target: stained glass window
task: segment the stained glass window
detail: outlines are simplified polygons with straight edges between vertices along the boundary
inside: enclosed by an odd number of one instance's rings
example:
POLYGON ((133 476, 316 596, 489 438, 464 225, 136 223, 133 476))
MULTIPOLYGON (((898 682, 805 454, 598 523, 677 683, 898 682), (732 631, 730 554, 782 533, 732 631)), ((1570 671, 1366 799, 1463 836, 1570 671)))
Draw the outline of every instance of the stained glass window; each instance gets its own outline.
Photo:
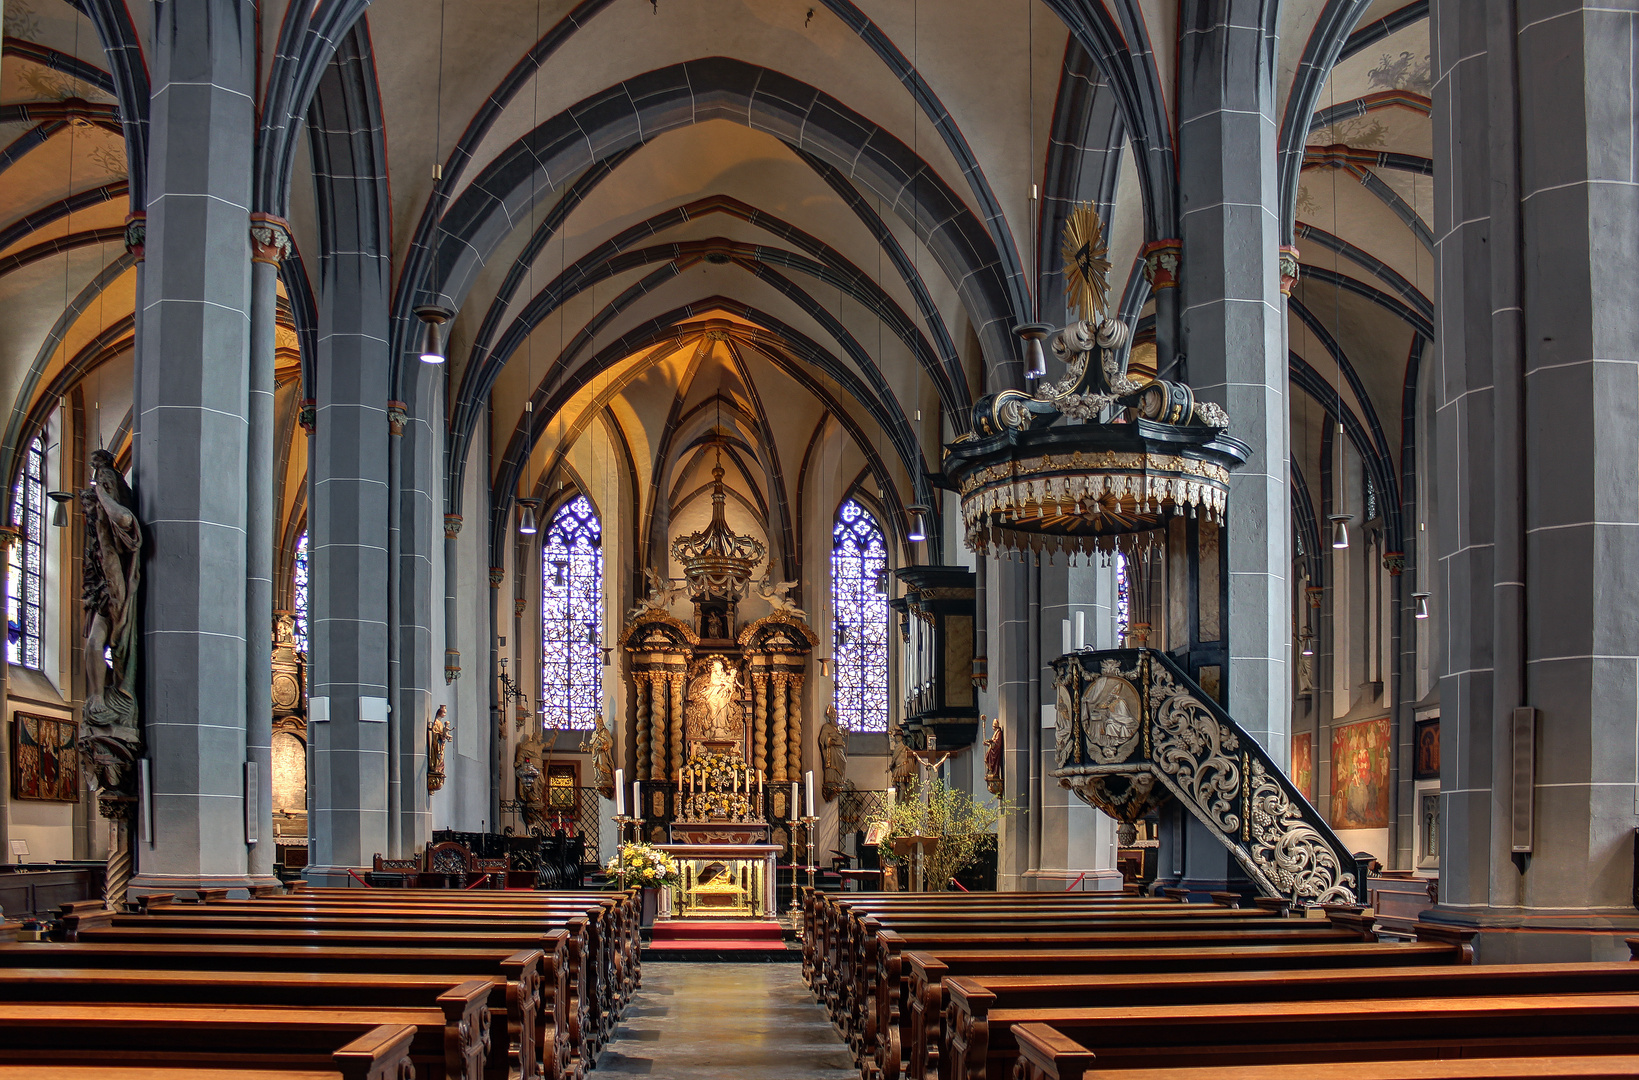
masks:
POLYGON ((297 651, 305 653, 308 648, 309 622, 309 580, 310 570, 307 532, 305 530, 298 536, 293 561, 293 632, 294 646, 297 651))
POLYGON ((832 586, 835 627, 833 640, 834 662, 834 701, 841 727, 858 732, 886 732, 888 723, 889 598, 886 580, 887 552, 883 531, 871 513, 851 497, 839 507, 833 531, 832 586))
POLYGON ((22 541, 9 563, 7 661, 38 670, 42 664, 42 636, 45 557, 45 521, 44 445, 42 436, 36 436, 29 445, 18 482, 14 487, 12 520, 22 532, 22 541))
POLYGON ((546 727, 582 730, 593 728, 593 717, 602 707, 601 635, 603 623, 601 528, 595 509, 585 496, 578 496, 561 506, 547 529, 543 545, 542 632, 543 653, 542 714, 546 727))
POLYGON ((1131 623, 1131 605, 1132 597, 1126 556, 1118 553, 1115 557, 1115 563, 1117 590, 1117 647, 1125 648, 1131 623))

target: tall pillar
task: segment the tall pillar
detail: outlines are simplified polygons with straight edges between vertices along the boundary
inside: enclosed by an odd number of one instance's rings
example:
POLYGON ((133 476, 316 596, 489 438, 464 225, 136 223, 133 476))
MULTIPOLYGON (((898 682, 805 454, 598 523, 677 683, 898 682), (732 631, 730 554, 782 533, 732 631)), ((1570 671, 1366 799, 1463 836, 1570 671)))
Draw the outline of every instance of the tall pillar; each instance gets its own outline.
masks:
POLYGON ((396 636, 396 661, 391 672, 392 724, 397 736, 397 854, 401 856, 420 850, 430 838, 432 824, 428 805, 426 733, 434 709, 435 671, 433 664, 432 628, 434 609, 433 553, 439 540, 436 530, 442 502, 439 468, 443 458, 443 373, 410 357, 400 363, 401 401, 389 404, 389 430, 397 449, 394 482, 397 501, 393 596, 395 601, 393 632, 396 636))
POLYGON ((251 275, 248 210, 254 157, 256 22, 254 5, 238 0, 154 4, 149 187, 141 329, 135 368, 135 392, 141 407, 134 481, 146 533, 142 708, 151 770, 152 844, 138 845, 136 891, 249 884, 243 799, 246 755, 246 606, 247 464, 251 275))
POLYGON ((1639 927, 1631 902, 1634 827, 1639 824, 1634 738, 1639 626, 1633 619, 1632 567, 1639 561, 1639 498, 1632 467, 1639 454, 1639 384, 1631 361, 1639 323, 1631 285, 1639 266, 1632 225, 1639 220, 1639 186, 1632 154, 1636 119, 1631 42, 1639 24, 1633 13, 1568 2, 1537 5, 1438 0, 1432 7, 1438 292, 1436 451, 1439 526, 1434 608, 1448 620, 1442 706, 1441 901, 1433 917, 1509 932, 1480 936, 1482 959, 1611 959, 1625 954, 1620 937, 1639 927), (1534 755, 1534 784, 1515 787, 1516 759, 1534 755), (1534 708, 1535 732, 1516 735, 1516 712, 1534 708))
POLYGON ((259 215, 251 221, 250 365, 247 422, 246 533, 246 760, 254 767, 257 783, 255 815, 257 843, 249 851, 249 870, 259 883, 274 884, 275 846, 272 835, 271 788, 273 583, 276 519, 274 500, 275 359, 278 265, 291 251, 291 241, 282 223, 259 215))
POLYGON ((320 253, 319 346, 316 367, 316 427, 310 466, 310 548, 313 568, 311 649, 313 678, 309 730, 314 850, 309 879, 345 884, 344 868, 368 865, 374 854, 388 852, 388 575, 389 465, 388 263, 382 251, 328 251, 320 253))
POLYGON ((1040 814, 1040 799, 1033 780, 1033 727, 1040 728, 1039 716, 1031 714, 1031 667, 1029 582, 1033 569, 1016 560, 999 560, 989 576, 994 586, 995 628, 991 652, 997 709, 1004 729, 1006 795, 1019 811, 1006 816, 999 825, 999 889, 1027 888, 1027 875, 1034 867, 1031 846, 1030 818, 1040 814))
MULTIPOLYGON (((1234 435, 1252 446, 1251 458, 1231 476, 1227 529, 1229 638, 1228 711, 1285 767, 1289 752, 1290 681, 1288 672, 1290 507, 1285 309, 1279 281, 1280 248, 1273 49, 1263 33, 1262 0, 1184 0, 1179 65, 1178 132, 1181 252, 1176 265, 1183 350, 1194 393, 1226 408, 1234 435)), ((1155 271, 1165 271, 1165 253, 1154 253, 1155 271)))

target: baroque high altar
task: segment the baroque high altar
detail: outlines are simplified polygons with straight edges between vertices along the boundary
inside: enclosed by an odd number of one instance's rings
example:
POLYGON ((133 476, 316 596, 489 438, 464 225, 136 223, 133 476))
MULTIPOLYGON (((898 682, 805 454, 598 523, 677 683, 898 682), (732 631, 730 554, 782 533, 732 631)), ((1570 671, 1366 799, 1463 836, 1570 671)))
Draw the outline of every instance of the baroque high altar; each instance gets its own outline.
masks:
POLYGON ((685 884, 676 898, 687 911, 719 905, 725 909, 766 915, 763 893, 772 894, 772 852, 787 850, 800 807, 793 803, 792 784, 802 779, 803 693, 811 651, 818 642, 803 613, 785 595, 795 582, 776 583, 771 569, 754 587, 753 574, 768 554, 761 540, 732 532, 726 521, 722 467, 713 468, 712 519, 704 530, 675 538, 670 551, 685 573, 680 586, 650 569, 650 593, 631 614, 621 639, 634 706, 632 743, 641 798, 634 812, 642 838, 652 843, 702 847, 742 846, 748 858, 685 858, 685 884), (754 588, 773 610, 742 626, 738 608, 754 588), (689 604, 686 618, 673 612, 689 604))

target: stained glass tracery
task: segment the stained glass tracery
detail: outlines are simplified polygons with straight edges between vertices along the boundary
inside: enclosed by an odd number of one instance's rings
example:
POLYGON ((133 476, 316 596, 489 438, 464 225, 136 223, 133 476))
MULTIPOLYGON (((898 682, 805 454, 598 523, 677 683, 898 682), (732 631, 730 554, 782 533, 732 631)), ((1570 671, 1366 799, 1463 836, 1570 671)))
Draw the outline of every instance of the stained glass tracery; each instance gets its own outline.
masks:
POLYGON ((542 549, 542 640, 543 648, 542 715, 546 727, 579 730, 592 729, 594 716, 602 706, 601 636, 603 621, 601 525, 592 503, 582 494, 560 506, 546 531, 542 549))
POLYGON ((308 648, 309 620, 309 578, 310 570, 307 533, 304 529, 298 538, 293 559, 293 637, 296 651, 305 653, 308 648))
POLYGON ((1117 590, 1117 647, 1125 648, 1130 630, 1132 597, 1127 561, 1125 554, 1116 553, 1115 563, 1117 590))
POLYGON ((889 599, 885 579, 887 552, 884 534, 875 518, 857 501, 849 497, 839 508, 833 530, 832 587, 834 619, 834 700, 840 726, 855 732, 886 732, 888 724, 889 599))
POLYGON ((19 548, 10 563, 7 595, 8 607, 7 661, 38 670, 42 665, 43 615, 45 558, 45 456, 43 436, 36 436, 29 445, 21 474, 13 492, 13 521, 23 534, 19 548))

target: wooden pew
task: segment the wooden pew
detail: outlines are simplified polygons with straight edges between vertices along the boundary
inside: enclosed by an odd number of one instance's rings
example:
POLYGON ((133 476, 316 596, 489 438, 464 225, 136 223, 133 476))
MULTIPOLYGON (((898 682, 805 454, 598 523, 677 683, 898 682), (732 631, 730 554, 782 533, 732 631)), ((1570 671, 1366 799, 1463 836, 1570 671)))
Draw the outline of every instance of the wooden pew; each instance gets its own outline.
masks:
POLYGON ((332 1054, 330 1069, 277 1069, 192 1067, 178 1063, 144 1066, 101 1064, 93 1067, 40 1063, 25 1065, 0 1065, 0 1080, 406 1080, 414 1074, 408 1051, 417 1029, 406 1025, 382 1025, 349 1042, 332 1054))
POLYGON ((905 999, 878 994, 878 1030, 886 1034, 877 1041, 878 1074, 897 1078, 902 1061, 907 1063, 907 1076, 922 1077, 937 1071, 948 1013, 943 979, 957 975, 979 978, 1027 973, 1044 976, 1115 975, 1135 974, 1150 980, 1181 972, 1195 973, 1313 969, 1350 970, 1365 968, 1473 964, 1472 932, 1434 933, 1415 943, 1346 942, 1318 944, 1230 945, 1185 949, 1104 949, 1025 953, 1012 949, 984 951, 976 950, 905 951, 900 957, 905 999))
POLYGON ((1217 945, 1304 944, 1373 940, 1371 933, 1358 926, 1338 926, 1324 920, 1288 920, 1248 921, 1243 929, 1198 930, 1191 924, 1150 925, 1137 930, 1117 923, 1072 932, 1056 928, 1043 930, 1025 920, 1005 932, 989 926, 976 933, 954 928, 960 923, 948 923, 934 931, 884 930, 874 917, 866 919, 857 960, 845 949, 845 960, 834 982, 840 991, 830 1004, 833 1018, 849 1044, 861 1069, 868 1075, 874 1072, 879 1041, 892 1027, 887 1018, 904 1016, 909 987, 900 958, 907 949, 1005 949, 1020 953, 1056 952, 1069 949, 1162 948, 1199 948, 1217 945))
POLYGON ((1014 1077, 1018 1080, 1083 1080, 1133 1069, 1237 1069, 1286 1063, 1332 1063, 1445 1058, 1546 1057, 1639 1054, 1639 994, 1592 994, 1586 995, 1419 998, 1268 1003, 1144 1006, 1066 1011, 1014 1029, 1021 1051, 1014 1077))
POLYGON ((386 914, 375 920, 359 920, 347 927, 306 928, 300 919, 292 919, 288 925, 268 927, 215 925, 207 908, 161 908, 153 915, 117 915, 107 912, 81 918, 72 928, 75 940, 105 943, 200 944, 243 945, 278 948, 308 945, 322 948, 414 948, 434 952, 445 949, 481 947, 504 953, 534 947, 556 957, 557 934, 567 933, 562 962, 554 962, 552 999, 556 1018, 554 1033, 566 1033, 571 1054, 592 1063, 613 1031, 614 1019, 599 988, 604 968, 597 938, 591 934, 589 918, 571 918, 563 928, 543 930, 546 921, 531 921, 524 927, 508 928, 490 919, 466 924, 440 921, 437 925, 406 929, 402 922, 386 914))
POLYGON ((284 1068, 322 1068, 331 1063, 336 1049, 383 1025, 414 1027, 409 1050, 417 1076, 427 1080, 482 1080, 489 1038, 488 981, 472 980, 443 993, 434 1008, 213 1006, 22 1003, 0 1003, 0 1059, 10 1064, 46 1063, 55 1065, 152 1064, 161 1062, 208 1066, 240 1064, 284 1068))
MULTIPOLYGON (((1131 1006, 1276 1003, 1355 999, 1488 997, 1502 999, 1601 994, 1639 995, 1639 965, 1628 963, 1404 967, 1344 971, 1327 970, 1195 972, 1184 975, 1132 974, 953 976, 946 980, 949 1009, 937 1074, 944 1080, 980 1080, 988 1076, 1010 1076, 1018 1052, 1012 1029, 1018 1024, 1040 1022, 1079 1010, 1131 1006)), ((918 1080, 926 1073, 910 1072, 918 1080)))
POLYGON ((842 1029, 862 1066, 875 1060, 883 995, 902 1010, 907 1006, 907 986, 900 957, 906 949, 1007 949, 1019 952, 1047 952, 1071 949, 1149 948, 1196 948, 1215 945, 1306 944, 1375 940, 1367 919, 1357 916, 1341 916, 1328 920, 1247 920, 1241 929, 1198 930, 1194 924, 1167 924, 1151 919, 1141 930, 1115 922, 1077 931, 1052 928, 1044 930, 1027 920, 1016 921, 1007 929, 986 926, 976 932, 958 929, 959 919, 930 931, 885 928, 873 917, 864 919, 858 953, 843 952, 844 959, 835 981, 839 994, 830 1002, 833 1019, 842 1029))
POLYGON ((1615 1080, 1639 1074, 1639 1056, 1594 1054, 1562 1057, 1524 1057, 1502 1058, 1468 1057, 1441 1059, 1352 1061, 1345 1063, 1255 1064, 1220 1068, 1216 1067, 1101 1069, 1092 1053, 1046 1024, 1028 1024, 1017 1027, 1024 1060, 1017 1074, 1020 1080, 1101 1080, 1118 1077, 1122 1080, 1615 1080))
MULTIPOLYGON (((255 945, 18 943, 0 948, 0 973, 15 969, 94 969, 111 973, 123 970, 184 970, 248 974, 326 973, 383 975, 397 974, 438 976, 454 985, 474 977, 491 980, 490 1007, 496 1017, 506 1016, 509 1041, 518 1042, 521 1060, 539 1058, 550 1080, 570 1075, 571 1049, 563 1003, 551 1000, 557 988, 542 977, 543 966, 564 955, 567 936, 558 931, 551 952, 540 950, 374 948, 348 949, 307 946, 268 948, 255 945), (525 1046, 536 1047, 524 1058, 525 1046)), ((497 1053, 490 1061, 491 1068, 505 1069, 505 1058, 497 1053)), ((492 1043, 500 1045, 500 1031, 492 1028, 492 1043)))

